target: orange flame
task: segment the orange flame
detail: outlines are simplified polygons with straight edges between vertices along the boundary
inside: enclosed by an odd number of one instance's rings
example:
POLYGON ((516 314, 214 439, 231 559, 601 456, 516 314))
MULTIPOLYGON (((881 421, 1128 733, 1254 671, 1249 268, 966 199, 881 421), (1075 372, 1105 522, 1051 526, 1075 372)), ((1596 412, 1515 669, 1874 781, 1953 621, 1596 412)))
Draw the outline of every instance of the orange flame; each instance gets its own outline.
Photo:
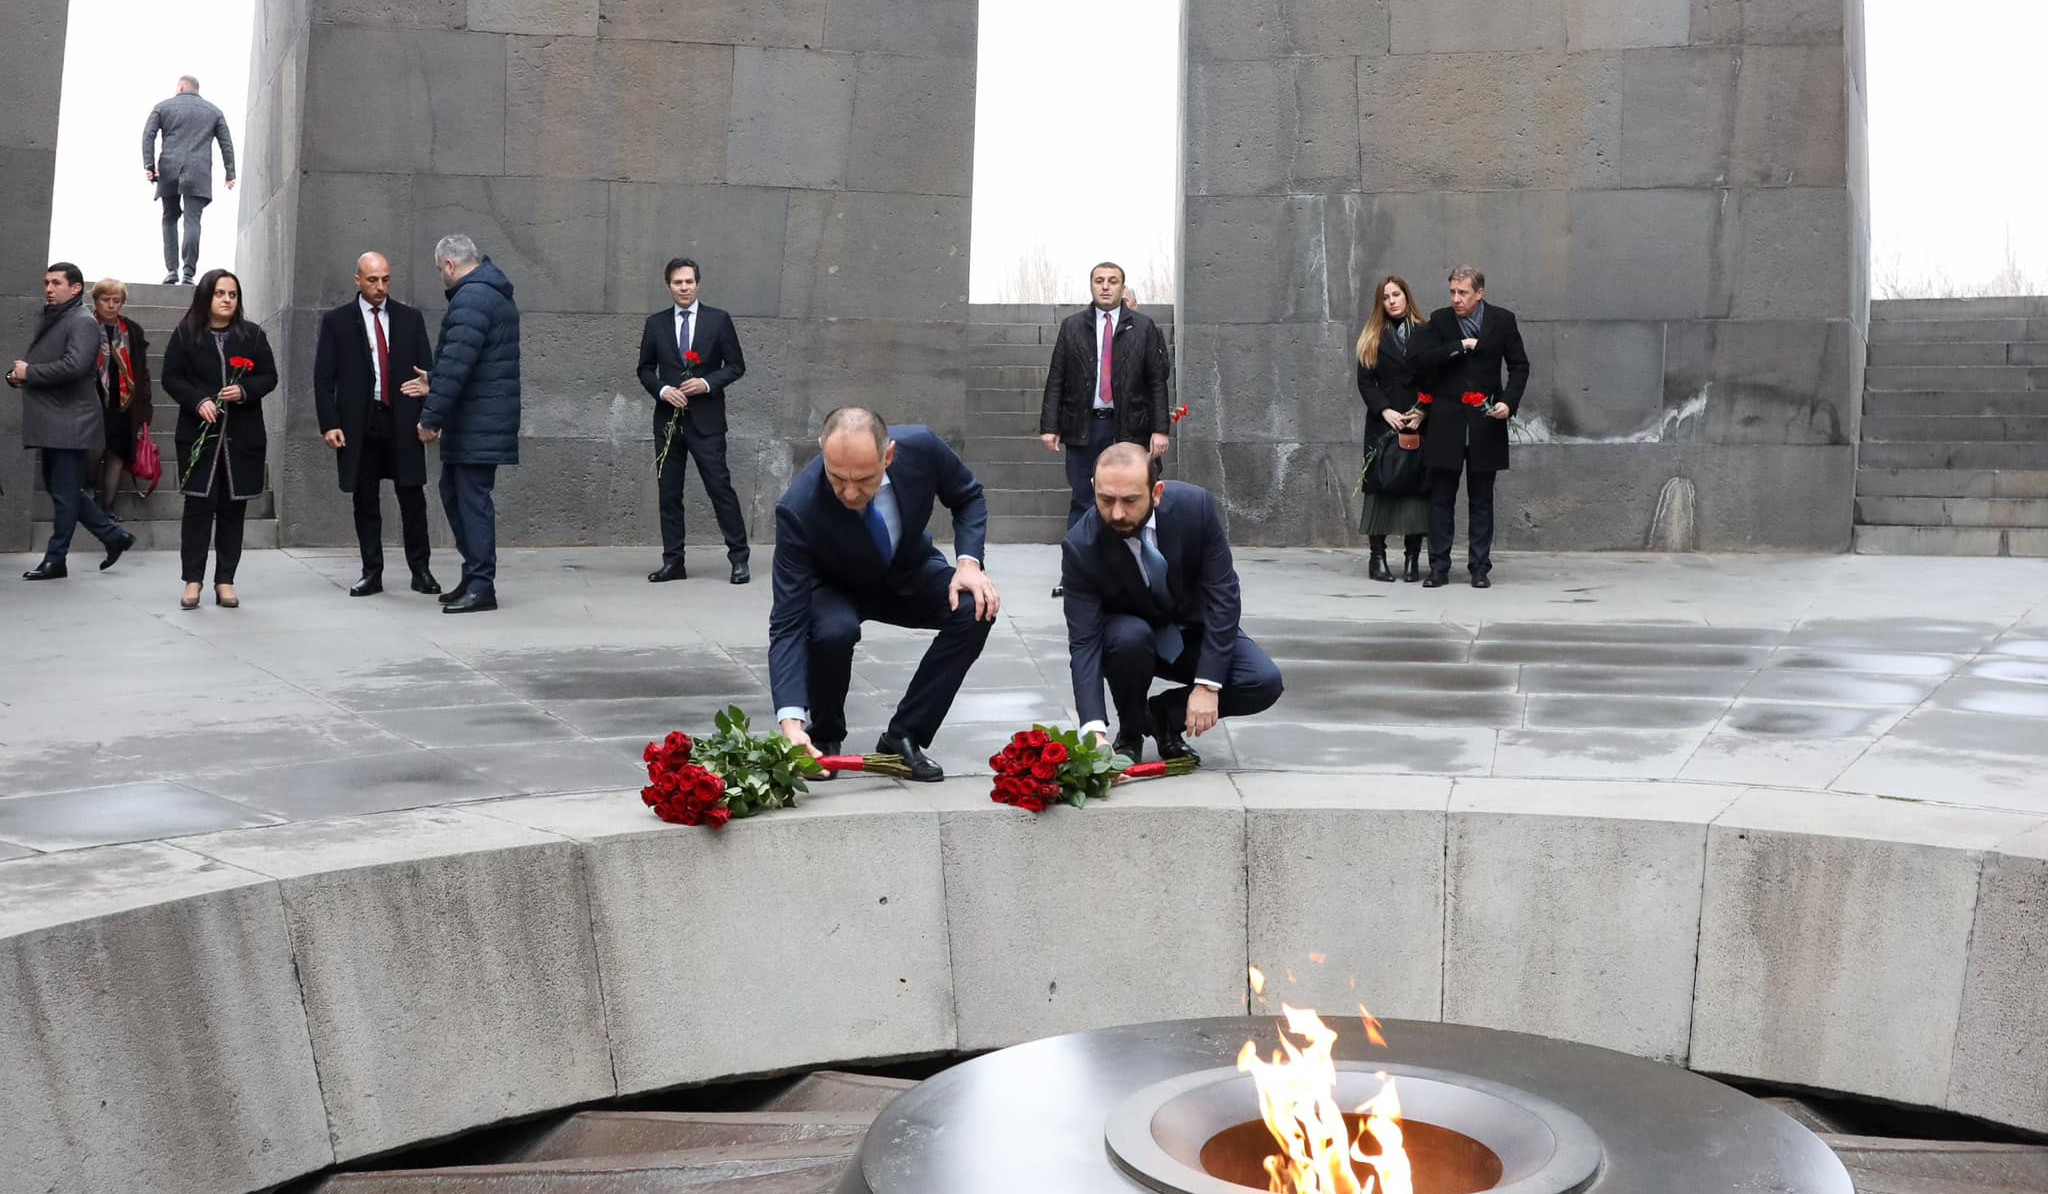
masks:
MULTIPOLYGON (((1365 1120, 1355 1140, 1335 1099, 1337 1069, 1332 1050, 1338 1035, 1313 1011, 1282 1004, 1285 1029, 1270 1061, 1262 1060, 1256 1043, 1247 1041, 1238 1057, 1238 1069, 1253 1075, 1263 1120, 1283 1152, 1266 1157, 1270 1194, 1413 1194, 1410 1166, 1402 1145, 1398 1100, 1392 1079, 1385 1080, 1378 1094, 1356 1110, 1365 1120), (1367 1134, 1380 1146, 1378 1154, 1368 1154, 1361 1145, 1367 1134), (1372 1175, 1361 1180, 1354 1161, 1371 1168, 1372 1175)), ((1369 1013, 1360 1008, 1376 1043, 1384 1044, 1369 1013)), ((1251 972, 1254 991, 1262 990, 1264 977, 1255 967, 1251 972)))

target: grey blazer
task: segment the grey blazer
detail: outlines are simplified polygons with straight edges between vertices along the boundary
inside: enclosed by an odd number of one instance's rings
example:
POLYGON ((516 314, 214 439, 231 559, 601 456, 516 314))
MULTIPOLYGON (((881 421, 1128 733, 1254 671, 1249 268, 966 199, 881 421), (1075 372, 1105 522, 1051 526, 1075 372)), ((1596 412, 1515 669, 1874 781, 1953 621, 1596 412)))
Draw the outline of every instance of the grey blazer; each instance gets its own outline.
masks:
POLYGON ((212 142, 219 141, 226 180, 236 179, 236 166, 232 143, 224 114, 214 105, 192 92, 183 92, 161 102, 152 109, 143 134, 143 168, 158 172, 156 196, 161 199, 176 194, 210 200, 212 196, 212 142), (162 153, 157 154, 157 137, 162 132, 162 153))
POLYGON ((28 365, 23 391, 22 442, 26 448, 95 449, 104 447, 103 414, 95 373, 102 330, 88 306, 83 303, 60 317, 36 339, 22 358, 28 365))

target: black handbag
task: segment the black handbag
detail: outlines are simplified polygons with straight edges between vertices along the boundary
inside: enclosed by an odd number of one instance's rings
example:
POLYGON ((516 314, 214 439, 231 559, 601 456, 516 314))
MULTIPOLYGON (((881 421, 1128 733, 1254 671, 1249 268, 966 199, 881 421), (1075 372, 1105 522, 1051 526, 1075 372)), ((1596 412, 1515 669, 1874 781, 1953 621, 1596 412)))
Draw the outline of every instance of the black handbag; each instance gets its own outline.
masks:
POLYGON ((1404 449, 1399 446, 1399 433, 1390 427, 1369 446, 1361 479, 1361 488, 1364 493, 1393 496, 1424 494, 1427 489, 1427 474, 1421 448, 1404 449))

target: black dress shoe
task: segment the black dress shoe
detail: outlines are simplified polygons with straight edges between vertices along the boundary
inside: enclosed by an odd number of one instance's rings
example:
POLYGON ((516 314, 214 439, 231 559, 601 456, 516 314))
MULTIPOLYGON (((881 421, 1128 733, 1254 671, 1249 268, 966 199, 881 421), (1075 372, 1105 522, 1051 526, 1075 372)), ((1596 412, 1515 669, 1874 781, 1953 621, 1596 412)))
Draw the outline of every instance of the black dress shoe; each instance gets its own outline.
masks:
POLYGON ((1183 734, 1184 726, 1173 722, 1169 717, 1164 702, 1166 694, 1162 693, 1149 699, 1147 703, 1148 717, 1152 734, 1158 745, 1159 754, 1162 762, 1182 758, 1191 758, 1199 767, 1201 757, 1185 740, 1183 734))
POLYGON ((380 574, 373 574, 365 573, 348 591, 348 595, 352 597, 364 597, 384 592, 380 574))
POLYGON ((1112 748, 1115 753, 1129 757, 1133 763, 1143 762, 1144 740, 1143 732, 1119 732, 1112 743, 1112 748))
POLYGON ((66 563, 60 560, 54 561, 45 559, 33 568, 23 573, 23 579, 34 581, 65 578, 69 575, 66 563))
POLYGON ((1405 555, 1405 562, 1402 580, 1408 583, 1413 583, 1421 580, 1421 575, 1419 567, 1419 554, 1415 553, 1405 555))
POLYGON ((422 569, 412 575, 411 588, 414 592, 431 595, 439 595, 442 591, 441 586, 428 569, 422 569))
POLYGON ((1448 582, 1448 575, 1431 572, 1421 583, 1424 588, 1435 588, 1445 586, 1448 582))
POLYGON ((179 276, 176 270, 167 273, 162 282, 163 285, 177 285, 179 276))
POLYGON ((107 553, 103 561, 99 566, 99 570, 105 570, 114 565, 123 554, 134 546, 137 541, 135 534, 128 533, 107 548, 107 553))
POLYGON ((878 740, 876 750, 877 754, 893 754, 902 757, 911 769, 910 779, 916 782, 940 782, 944 777, 943 769, 927 755, 913 740, 884 733, 878 740))
POLYGON ((748 564, 744 562, 736 562, 731 565, 730 583, 734 585, 744 585, 750 583, 751 578, 748 564))
MULTIPOLYGON (((812 746, 823 756, 832 756, 840 754, 843 746, 843 742, 819 742, 813 741, 812 746)), ((829 781, 837 778, 838 773, 830 771, 825 771, 818 776, 809 778, 809 782, 829 781)))
POLYGON ((647 578, 650 583, 664 583, 686 579, 686 570, 683 562, 679 560, 672 563, 666 563, 661 567, 649 574, 647 578))
POLYGON ((460 600, 468 594, 469 582, 465 580, 458 583, 456 587, 439 595, 437 599, 444 606, 460 600))
POLYGON ((1064 594, 1063 586, 1059 585, 1055 585, 1052 589, 1050 595, 1055 598, 1061 598, 1064 594))
POLYGON ((1471 586, 1478 589, 1484 589, 1492 587, 1487 572, 1476 572, 1471 575, 1471 586))
POLYGON ((445 604, 443 608, 444 614, 460 614, 496 610, 498 606, 494 593, 467 593, 456 600, 445 604))

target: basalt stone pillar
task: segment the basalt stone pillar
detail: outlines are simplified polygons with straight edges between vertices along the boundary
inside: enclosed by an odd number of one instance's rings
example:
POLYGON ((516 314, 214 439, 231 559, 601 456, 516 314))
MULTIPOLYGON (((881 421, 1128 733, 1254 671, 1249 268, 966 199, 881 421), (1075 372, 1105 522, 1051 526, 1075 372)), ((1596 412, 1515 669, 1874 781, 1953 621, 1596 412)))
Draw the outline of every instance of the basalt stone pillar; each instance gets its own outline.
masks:
POLYGON ((1181 375, 1189 415, 1179 450, 1181 475, 1219 490, 1238 540, 1272 545, 1350 542, 1364 418, 1350 353, 1381 275, 1404 275, 1424 307, 1444 306, 1449 268, 1471 262, 1488 274, 1488 298, 1519 313, 1534 370, 1497 522, 1503 546, 1535 549, 1644 548, 1663 488, 1675 476, 1694 484, 1701 549, 1847 549, 1867 303, 1868 210, 1861 0, 1367 0, 1338 4, 1315 0, 1188 0, 1181 375))
MULTIPOLYGON (((69 3, 65 0, 11 0, 0 13, 0 110, 8 114, 0 124, 0 350, 9 364, 26 350, 42 309, 40 283, 49 243, 59 100, 69 3)), ((35 454, 21 448, 21 402, 18 390, 0 390, 0 538, 0 552, 30 550, 30 495, 34 485, 35 454)))

